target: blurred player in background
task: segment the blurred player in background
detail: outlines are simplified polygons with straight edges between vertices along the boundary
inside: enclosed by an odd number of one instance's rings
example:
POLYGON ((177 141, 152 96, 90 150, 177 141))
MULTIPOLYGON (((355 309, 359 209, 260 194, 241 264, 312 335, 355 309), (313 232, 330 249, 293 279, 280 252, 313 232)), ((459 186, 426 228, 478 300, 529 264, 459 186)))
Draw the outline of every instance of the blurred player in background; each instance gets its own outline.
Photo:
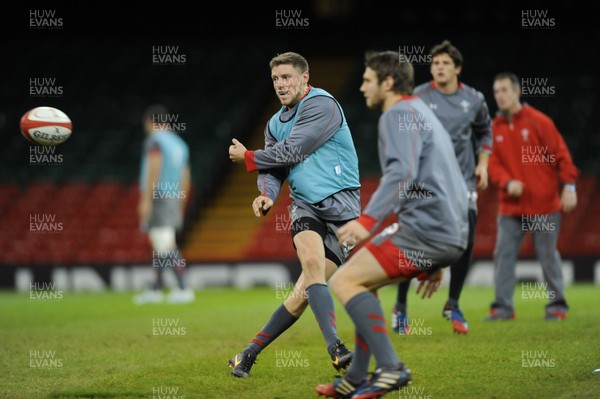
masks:
POLYGON ((176 242, 176 232, 182 228, 185 207, 189 198, 190 186, 189 147, 179 135, 171 130, 168 123, 168 109, 160 104, 147 108, 143 117, 143 125, 147 136, 144 142, 140 178, 140 197, 138 212, 142 229, 147 233, 153 249, 153 265, 156 277, 150 288, 134 297, 134 302, 140 304, 161 302, 165 299, 163 294, 164 284, 164 271, 173 270, 178 284, 172 289, 166 299, 170 303, 187 303, 195 301, 195 294, 186 281, 186 265, 176 242))
MULTIPOLYGON (((449 294, 442 313, 450 321, 455 332, 464 334, 468 333, 468 324, 459 306, 459 299, 471 262, 477 219, 477 190, 485 190, 488 185, 488 161, 492 145, 491 119, 486 102, 482 93, 466 85, 458 80, 463 64, 463 57, 458 49, 446 40, 432 48, 430 52, 431 60, 430 70, 433 80, 416 87, 413 94, 421 98, 432 110, 451 136, 455 153, 468 188, 469 208, 469 233, 468 246, 462 257, 451 265, 449 294)), ((393 312, 392 327, 395 332, 402 334, 410 334, 409 320, 407 316, 407 295, 410 285, 410 280, 399 283, 397 300, 393 312)))
POLYGON ((288 52, 274 57, 270 63, 272 83, 282 107, 269 121, 265 129, 265 146, 263 150, 249 151, 235 138, 229 149, 230 159, 235 162, 244 162, 248 172, 258 171, 258 189, 261 194, 254 200, 252 207, 257 217, 265 215, 272 206, 285 179, 289 184, 293 204, 289 208, 292 225, 292 237, 302 268, 302 272, 289 298, 273 313, 272 317, 245 349, 229 361, 233 376, 246 378, 257 356, 263 349, 297 321, 307 306, 311 307, 325 340, 334 368, 339 371, 348 367, 352 354, 337 335, 334 301, 326 282, 348 256, 348 248, 339 248, 336 235, 337 228, 360 214, 360 189, 358 161, 352 137, 340 104, 325 90, 309 85, 309 67, 306 59, 297 53, 288 52))
POLYGON ((399 60, 399 52, 388 51, 367 54, 361 90, 368 106, 382 111, 378 124, 378 151, 382 174, 379 185, 359 218, 339 228, 338 233, 340 243, 366 240, 392 212, 396 213, 399 221, 387 227, 368 242, 333 276, 329 284, 355 324, 355 349, 352 364, 344 376, 332 383, 317 386, 316 392, 327 397, 361 399, 377 398, 408 384, 411 378, 411 371, 397 356, 391 342, 382 308, 376 295, 379 288, 395 281, 416 278, 421 281, 417 292, 424 288, 423 297, 431 296, 441 284, 443 268, 458 260, 466 248, 468 239, 468 209, 467 188, 448 133, 424 101, 412 95, 414 71, 410 62, 399 60), (375 357, 376 369, 372 379, 367 378, 371 354, 375 357), (413 200, 413 193, 427 192, 426 200, 413 200), (418 119, 418 123, 402 122, 418 119))
POLYGON ((537 257, 542 266, 549 302, 545 308, 545 318, 551 320, 566 319, 568 307, 565 297, 560 255, 557 249, 557 243, 560 231, 561 210, 567 213, 575 209, 577 202, 575 183, 579 173, 572 160, 569 150, 551 118, 529 105, 520 103, 520 81, 513 73, 500 73, 494 80, 493 90, 499 113, 493 120, 494 144, 494 154, 490 159, 490 179, 498 187, 499 199, 497 237, 494 255, 495 261, 495 299, 491 306, 490 314, 485 320, 509 320, 515 317, 513 299, 515 284, 515 271, 518 254, 525 234, 531 233, 537 257), (559 186, 562 191, 559 197, 559 186))

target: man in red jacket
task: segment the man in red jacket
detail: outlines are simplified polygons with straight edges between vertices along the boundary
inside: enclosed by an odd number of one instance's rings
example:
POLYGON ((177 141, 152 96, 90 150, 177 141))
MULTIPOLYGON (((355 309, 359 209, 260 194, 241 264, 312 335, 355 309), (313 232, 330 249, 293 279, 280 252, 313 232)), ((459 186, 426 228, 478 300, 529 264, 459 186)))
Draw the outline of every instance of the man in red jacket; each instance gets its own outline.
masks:
POLYGON ((500 320, 513 319, 515 315, 513 301, 516 262, 522 241, 526 233, 532 234, 537 257, 542 266, 548 302, 545 319, 564 319, 569 308, 564 296, 561 260, 557 247, 560 225, 561 211, 570 212, 577 206, 575 184, 579 171, 573 163, 569 150, 551 118, 529 105, 520 103, 520 86, 518 78, 513 73, 501 73, 495 77, 493 89, 499 113, 493 120, 494 152, 489 161, 489 174, 491 182, 497 186, 499 193, 499 207, 498 228, 495 252, 495 300, 492 304, 490 314, 485 320, 500 320))

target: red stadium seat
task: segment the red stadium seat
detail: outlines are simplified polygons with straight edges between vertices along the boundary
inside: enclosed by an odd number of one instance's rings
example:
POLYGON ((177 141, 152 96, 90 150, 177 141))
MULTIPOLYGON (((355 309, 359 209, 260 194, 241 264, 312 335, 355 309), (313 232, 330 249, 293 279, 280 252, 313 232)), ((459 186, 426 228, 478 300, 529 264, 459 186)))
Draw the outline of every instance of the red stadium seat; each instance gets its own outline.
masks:
MULTIPOLYGON (((137 264, 151 262, 152 249, 146 235, 140 232, 136 209, 140 191, 136 183, 126 186, 112 182, 104 182, 96 185, 88 185, 84 183, 69 183, 57 186, 51 183, 35 183, 22 190, 15 184, 0 184, 0 264, 20 265, 33 264, 137 264), (62 232, 42 232, 30 231, 30 219, 37 214, 48 214, 63 225, 62 232)), ((592 256, 600 254, 600 209, 597 205, 600 201, 600 185, 594 176, 584 176, 578 182, 578 207, 573 213, 563 215, 558 247, 563 257, 574 256, 592 256)), ((287 207, 291 202, 288 189, 285 185, 275 206, 259 227, 244 252, 245 260, 297 260, 288 228, 287 207)), ((496 236, 497 194, 493 186, 480 194, 478 202, 478 222, 475 240, 474 258, 492 259, 496 236)), ((364 208, 378 185, 380 179, 376 176, 362 181, 361 202, 364 208)), ((519 256, 535 256, 531 238, 526 236, 519 256)), ((391 223, 395 220, 391 217, 383 225, 391 223)))

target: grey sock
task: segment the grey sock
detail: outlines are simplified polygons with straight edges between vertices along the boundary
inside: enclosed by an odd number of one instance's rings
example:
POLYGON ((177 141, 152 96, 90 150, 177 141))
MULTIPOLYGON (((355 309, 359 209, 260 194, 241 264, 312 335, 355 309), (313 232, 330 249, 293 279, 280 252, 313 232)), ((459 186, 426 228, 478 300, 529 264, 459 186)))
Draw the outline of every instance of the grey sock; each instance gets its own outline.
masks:
POLYGON ((315 316, 327 345, 328 350, 334 346, 338 340, 336 324, 336 320, 334 304, 329 288, 326 284, 321 284, 315 283, 306 288, 307 295, 309 304, 315 316))
POLYGON ((164 270, 161 266, 157 266, 159 267, 154 266, 155 275, 155 279, 151 286, 152 291, 153 290, 160 290, 164 287, 164 283, 163 274, 164 270))
POLYGON ((171 253, 170 250, 170 256, 169 263, 173 269, 177 282, 179 288, 183 290, 187 287, 186 274, 186 264, 185 260, 181 256, 181 254, 179 250, 171 253))
POLYGON ((346 305, 346 309, 354 323, 359 335, 365 338, 365 341, 375 357, 377 368, 384 367, 394 368, 400 366, 400 361, 395 352, 388 334, 386 323, 380 303, 372 293, 365 291, 356 295, 349 300, 346 305))
POLYGON ((282 333, 292 326, 298 319, 287 310, 283 304, 272 314, 270 319, 267 323, 250 343, 246 349, 255 355, 257 355, 282 333))
POLYGON ((359 385, 367 375, 371 357, 371 352, 365 338, 356 329, 355 336, 355 348, 353 354, 352 362, 349 369, 346 371, 345 378, 354 385, 359 385))

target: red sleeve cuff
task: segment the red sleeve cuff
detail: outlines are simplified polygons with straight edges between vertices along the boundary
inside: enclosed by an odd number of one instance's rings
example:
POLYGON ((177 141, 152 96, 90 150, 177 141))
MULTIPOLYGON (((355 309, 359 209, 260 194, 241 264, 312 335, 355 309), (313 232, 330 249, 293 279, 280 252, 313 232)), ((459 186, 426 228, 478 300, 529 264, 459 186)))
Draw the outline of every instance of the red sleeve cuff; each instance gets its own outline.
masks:
POLYGON ((362 214, 356 219, 358 223, 362 225, 364 227, 370 232, 371 232, 377 223, 377 220, 374 218, 365 214, 362 214))
POLYGON ((247 172, 252 172, 257 170, 257 168, 254 159, 254 151, 250 150, 246 150, 244 154, 244 157, 246 165, 247 172))
POLYGON ((421 273, 416 276, 416 277, 418 281, 422 281, 426 279, 429 276, 428 273, 424 272, 421 273))

